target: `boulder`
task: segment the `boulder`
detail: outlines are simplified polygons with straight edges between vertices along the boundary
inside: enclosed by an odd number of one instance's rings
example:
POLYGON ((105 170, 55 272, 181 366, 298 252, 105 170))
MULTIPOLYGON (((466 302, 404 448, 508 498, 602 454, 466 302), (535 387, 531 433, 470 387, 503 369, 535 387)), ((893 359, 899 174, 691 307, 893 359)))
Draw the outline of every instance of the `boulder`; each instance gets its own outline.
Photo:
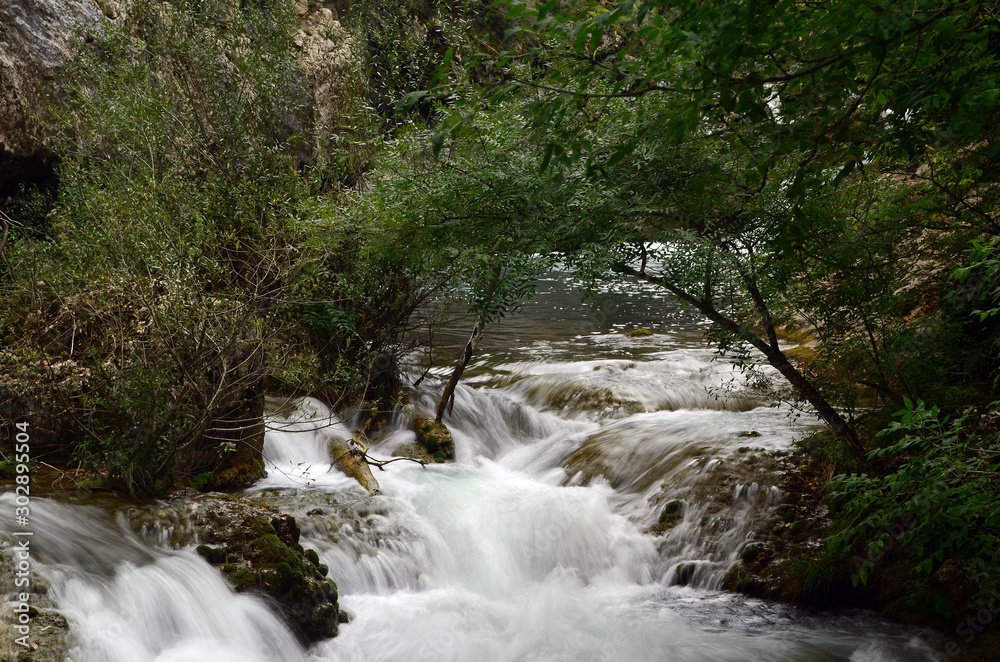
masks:
POLYGON ((417 442, 423 446, 431 457, 436 461, 454 460, 455 456, 455 445, 453 437, 450 431, 443 423, 439 423, 424 417, 418 416, 414 419, 417 442))
POLYGON ((336 636, 342 617, 338 605, 337 586, 327 577, 328 567, 321 563, 316 552, 299 544, 300 531, 293 517, 234 498, 221 495, 206 495, 188 499, 173 499, 167 504, 155 504, 150 508, 132 508, 127 515, 130 522, 144 536, 155 530, 171 532, 168 544, 176 546, 198 541, 203 542, 195 548, 199 555, 222 572, 236 591, 266 595, 293 630, 307 643, 336 636))
POLYGON ((101 8, 92 0, 0 0, 0 197, 16 193, 21 182, 30 181, 36 182, 53 177, 53 156, 40 144, 44 134, 43 122, 36 114, 46 96, 45 85, 54 79, 70 54, 69 47, 76 29, 89 29, 101 24, 101 8))

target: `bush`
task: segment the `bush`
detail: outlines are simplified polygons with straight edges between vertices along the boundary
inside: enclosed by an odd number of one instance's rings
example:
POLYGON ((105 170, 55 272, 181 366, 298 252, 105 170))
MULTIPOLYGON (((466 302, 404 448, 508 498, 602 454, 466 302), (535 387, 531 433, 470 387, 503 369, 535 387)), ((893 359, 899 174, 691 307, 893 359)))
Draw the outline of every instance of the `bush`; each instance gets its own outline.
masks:
MULTIPOLYGON (((949 580, 964 587, 970 607, 985 604, 1000 576, 1000 560, 994 552, 1000 545, 1000 494, 994 484, 1000 473, 1000 434, 994 422, 1000 413, 995 403, 987 413, 976 416, 970 410, 954 417, 942 415, 938 408, 906 400, 906 408, 897 414, 898 419, 878 435, 888 443, 870 455, 890 465, 884 477, 859 474, 837 476, 831 483, 832 496, 838 507, 843 529, 828 541, 831 552, 854 557, 854 584, 865 583, 883 570, 879 562, 889 555, 907 569, 907 581, 917 607, 927 594, 935 592, 931 577, 947 563, 952 575, 957 568, 963 578, 949 580)), ((950 618, 967 605, 938 600, 932 605, 937 614, 950 618)))

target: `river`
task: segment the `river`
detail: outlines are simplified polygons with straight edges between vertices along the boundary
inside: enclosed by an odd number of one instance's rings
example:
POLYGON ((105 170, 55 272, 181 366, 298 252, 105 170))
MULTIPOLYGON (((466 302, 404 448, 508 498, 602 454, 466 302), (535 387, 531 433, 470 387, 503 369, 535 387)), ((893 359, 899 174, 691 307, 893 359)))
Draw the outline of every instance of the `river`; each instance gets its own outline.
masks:
MULTIPOLYGON (((762 457, 778 455, 815 422, 745 392, 742 375, 704 346, 705 321, 680 309, 649 284, 616 281, 583 303, 571 275, 555 273, 539 282, 537 295, 519 314, 489 331, 457 392, 454 413, 446 419, 456 438, 457 462, 425 467, 398 461, 375 473, 382 493, 373 497, 329 465, 329 437, 349 435, 349 428, 318 401, 303 400, 295 413, 271 417, 264 447, 270 473, 246 493, 247 498, 294 515, 302 528, 302 545, 316 549, 340 589, 341 607, 352 617, 337 637, 304 649, 261 599, 232 593, 221 576, 189 548, 171 549, 168 535, 134 534, 116 504, 95 504, 77 499, 33 500, 37 547, 54 598, 76 634, 76 662, 275 661, 595 661, 914 661, 935 659, 931 636, 892 625, 867 612, 815 613, 719 591, 722 578, 760 522, 781 500, 781 492, 762 476, 713 476, 741 449, 750 446, 762 457), (659 536, 650 532, 667 502, 684 503, 677 524, 659 536), (650 329, 653 335, 626 335, 635 328, 650 329)), ((400 414, 370 453, 388 459, 395 448, 414 441, 400 414)), ((435 368, 409 406, 431 411, 450 366, 435 368)), ((445 345, 461 343, 464 331, 457 329, 442 338, 445 345)), ((0 496, 3 512, 13 511, 9 494, 0 496)))

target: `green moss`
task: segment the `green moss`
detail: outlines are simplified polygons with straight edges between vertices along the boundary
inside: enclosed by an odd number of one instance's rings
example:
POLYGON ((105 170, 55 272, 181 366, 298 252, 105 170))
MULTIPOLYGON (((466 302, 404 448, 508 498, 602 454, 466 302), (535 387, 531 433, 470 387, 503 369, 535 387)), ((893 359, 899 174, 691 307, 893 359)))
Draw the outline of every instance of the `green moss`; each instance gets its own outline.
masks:
POLYGON ((203 491, 214 481, 214 474, 211 472, 205 472, 198 475, 190 480, 190 485, 194 490, 203 491))
POLYGON ((289 562, 296 557, 293 550, 286 545, 273 533, 269 533, 260 537, 254 541, 254 555, 260 562, 267 563, 276 564, 280 562, 289 562))
POLYGON ((273 521, 265 516, 260 516, 253 521, 252 530, 259 535, 276 534, 276 530, 273 524, 273 521))
POLYGON ((232 586, 238 592, 244 592, 257 587, 259 584, 258 573, 249 567, 232 564, 228 564, 227 566, 223 566, 223 570, 229 578, 232 586))
POLYGON ((0 478, 11 478, 15 477, 16 473, 16 469, 17 463, 11 461, 0 461, 0 478))
POLYGON ((663 533, 674 527, 683 518, 684 508, 684 502, 678 499, 674 499, 667 502, 660 514, 658 522, 653 529, 656 533, 663 533))
POLYGON ((281 589, 284 591, 302 583, 304 580, 304 573, 300 570, 296 570, 288 562, 279 562, 274 565, 274 569, 279 573, 281 581, 281 589))
POLYGON ((816 358, 817 354, 815 348, 805 345, 800 345, 798 346, 783 350, 783 352, 788 359, 794 362, 805 363, 810 363, 816 358))
POLYGON ((416 428, 418 442, 426 449, 428 453, 436 457, 438 453, 443 453, 445 460, 454 458, 454 441, 451 433, 445 425, 422 418, 418 418, 416 428))
POLYGON ((764 545, 759 543, 750 543, 742 551, 740 556, 741 560, 744 564, 751 565, 760 559, 764 555, 765 549, 764 545))
POLYGON ((780 325, 776 325, 774 330, 776 335, 779 340, 801 344, 807 343, 816 339, 815 335, 806 330, 789 326, 780 325))
POLYGON ((196 547, 196 552, 210 563, 214 565, 218 565, 225 562, 226 558, 226 553, 224 549, 220 548, 215 548, 205 545, 200 545, 196 547))
POLYGON ((303 555, 314 565, 319 566, 320 562, 318 554, 315 550, 311 549, 305 549, 303 555))
POLYGON ((645 328, 638 328, 626 332, 625 335, 628 337, 645 337, 652 336, 653 332, 649 329, 645 328))

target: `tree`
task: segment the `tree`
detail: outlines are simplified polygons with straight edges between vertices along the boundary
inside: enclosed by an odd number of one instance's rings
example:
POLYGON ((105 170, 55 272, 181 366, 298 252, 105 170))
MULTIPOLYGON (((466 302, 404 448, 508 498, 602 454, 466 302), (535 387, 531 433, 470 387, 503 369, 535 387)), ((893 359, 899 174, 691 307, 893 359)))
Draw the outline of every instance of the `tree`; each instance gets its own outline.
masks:
POLYGON ((496 114, 463 128, 463 138, 438 159, 425 145, 429 134, 426 129, 399 138, 377 166, 373 174, 374 184, 362 212, 390 229, 395 241, 403 241, 410 259, 420 261, 425 272, 438 274, 437 299, 461 298, 472 324, 472 332, 443 390, 435 416, 438 423, 453 403, 454 391, 487 326, 512 313, 533 293, 534 280, 553 263, 547 218, 552 210, 572 204, 566 190, 554 188, 536 178, 535 167, 537 155, 523 146, 522 135, 508 113, 498 108, 496 114))
MULTIPOLYGON (((790 361, 779 345, 775 324, 805 313, 827 339, 831 315, 816 310, 851 291, 828 280, 833 272, 864 274, 867 291, 855 289, 852 300, 887 301, 883 295, 927 253, 913 241, 905 258, 881 241, 870 254, 858 253, 852 241, 877 236, 851 227, 892 229, 896 241, 927 225, 927 215, 891 223, 893 211, 868 209, 838 191, 905 189, 901 174, 924 173, 934 153, 965 151, 951 166, 980 173, 970 178, 928 177, 936 195, 919 192, 927 207, 936 206, 958 242, 994 229, 990 204, 977 217, 965 210, 993 174, 985 167, 999 147, 991 130, 997 114, 997 8, 986 2, 912 3, 759 3, 633 2, 504 4, 508 18, 521 22, 508 33, 518 41, 466 60, 464 83, 426 92, 452 101, 434 143, 440 147, 476 115, 507 99, 519 99, 547 182, 585 177, 604 193, 591 195, 584 228, 569 232, 555 245, 582 254, 599 254, 618 270, 656 282, 712 319, 722 349, 732 349, 736 340, 753 345, 820 414, 862 464, 867 453, 855 430, 830 400, 837 389, 822 389, 790 361), (651 257, 660 259, 659 272, 646 267, 651 257), (878 269, 892 272, 876 283, 878 269), (824 248, 814 237, 835 241, 824 248)), ((893 339, 869 333, 873 357, 892 367, 893 339)), ((881 312, 868 305, 850 330, 873 330, 881 312)), ((890 381, 884 373, 877 386, 884 389, 890 381)))

